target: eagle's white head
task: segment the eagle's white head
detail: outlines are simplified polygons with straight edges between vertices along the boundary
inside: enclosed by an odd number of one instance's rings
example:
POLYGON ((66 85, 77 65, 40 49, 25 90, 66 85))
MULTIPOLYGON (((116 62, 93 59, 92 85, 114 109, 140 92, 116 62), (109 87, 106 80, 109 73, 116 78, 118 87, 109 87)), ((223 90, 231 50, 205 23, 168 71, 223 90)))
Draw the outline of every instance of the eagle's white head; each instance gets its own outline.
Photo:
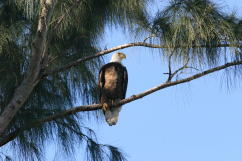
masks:
POLYGON ((110 62, 116 62, 121 63, 122 60, 126 58, 126 55, 123 53, 120 52, 113 54, 111 59, 110 62))

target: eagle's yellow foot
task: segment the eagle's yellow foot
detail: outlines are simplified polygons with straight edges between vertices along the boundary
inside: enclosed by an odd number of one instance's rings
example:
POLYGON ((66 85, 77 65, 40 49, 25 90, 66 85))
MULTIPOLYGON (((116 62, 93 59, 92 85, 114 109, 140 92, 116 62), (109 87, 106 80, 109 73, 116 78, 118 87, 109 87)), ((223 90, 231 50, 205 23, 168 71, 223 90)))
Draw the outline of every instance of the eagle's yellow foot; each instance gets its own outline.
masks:
POLYGON ((104 111, 107 111, 109 107, 107 103, 103 103, 102 108, 104 111))

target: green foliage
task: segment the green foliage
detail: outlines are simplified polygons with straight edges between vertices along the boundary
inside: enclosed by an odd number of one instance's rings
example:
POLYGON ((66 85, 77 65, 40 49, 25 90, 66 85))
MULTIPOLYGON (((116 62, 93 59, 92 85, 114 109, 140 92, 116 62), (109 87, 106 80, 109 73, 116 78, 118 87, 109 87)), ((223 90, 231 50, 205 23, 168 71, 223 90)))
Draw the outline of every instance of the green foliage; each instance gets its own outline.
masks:
POLYGON ((125 156, 121 155, 123 153, 116 147, 115 147, 108 145, 104 145, 98 144, 92 140, 88 139, 87 144, 87 160, 90 161, 99 161, 101 159, 103 161, 107 160, 114 161, 126 161, 126 160, 125 156))
POLYGON ((172 52, 177 59, 185 61, 188 59, 192 60, 194 64, 207 65, 214 65, 222 58, 221 49, 218 44, 235 44, 235 37, 232 26, 227 20, 225 14, 221 12, 219 8, 215 4, 208 0, 172 0, 168 6, 163 10, 158 13, 156 17, 153 21, 153 32, 160 38, 160 42, 169 48, 164 51, 168 51, 168 54, 172 52))
POLYGON ((1 18, 0 27, 0 74, 2 75, 0 78, 0 105, 4 107, 11 97, 13 93, 15 87, 19 84, 22 79, 23 74, 27 57, 24 56, 23 53, 25 45, 23 32, 24 28, 24 23, 25 19, 21 15, 21 11, 14 5, 12 6, 8 3, 0 1, 0 20, 1 18))
POLYGON ((236 17, 235 14, 230 14, 232 15, 228 15, 226 18, 227 22, 232 26, 233 32, 235 36, 237 41, 241 41, 242 39, 242 20, 236 17))
MULTIPOLYGON (((87 136, 86 134, 92 131, 84 126, 80 115, 73 115, 51 122, 43 124, 36 124, 37 120, 47 117, 74 106, 77 103, 91 104, 97 101, 98 96, 96 84, 97 80, 96 76, 103 62, 102 58, 98 58, 81 64, 67 71, 53 74, 41 80, 39 84, 35 87, 27 101, 17 114, 6 132, 6 136, 17 131, 19 134, 17 138, 10 143, 16 154, 20 160, 43 160, 45 155, 43 152, 48 141, 55 140, 63 151, 69 155, 75 153, 76 146, 81 145, 86 145, 88 160, 114 160, 121 161, 126 159, 117 148, 110 145, 106 145, 98 144, 94 134, 87 136), (34 126, 34 128, 28 128, 34 126)), ((48 58, 44 71, 52 70, 67 64, 77 59, 92 55, 99 51, 98 43, 104 31, 105 26, 110 25, 120 25, 124 27, 127 25, 131 26, 137 23, 140 16, 144 16, 145 10, 145 1, 135 0, 107 0, 103 1, 95 0, 59 0, 55 8, 49 27, 48 38, 48 58)), ((40 6, 40 1, 34 0, 0 0, 0 85, 0 106, 3 107, 9 102, 15 89, 23 79, 31 56, 32 48, 32 42, 35 34, 40 6)), ((1 107, 0 113, 4 110, 1 107)))
POLYGON ((16 7, 22 10, 22 14, 28 19, 32 19, 38 15, 38 13, 39 1, 37 0, 7 0, 7 4, 8 3, 11 5, 16 5, 16 7))

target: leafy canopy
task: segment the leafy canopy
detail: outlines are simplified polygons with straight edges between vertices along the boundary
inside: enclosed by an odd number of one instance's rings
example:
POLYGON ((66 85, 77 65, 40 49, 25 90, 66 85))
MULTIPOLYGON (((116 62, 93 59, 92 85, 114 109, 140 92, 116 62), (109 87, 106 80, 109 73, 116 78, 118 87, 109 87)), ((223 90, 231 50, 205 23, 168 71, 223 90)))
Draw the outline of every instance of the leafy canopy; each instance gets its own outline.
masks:
MULTIPOLYGON (((103 62, 102 58, 98 58, 81 64, 76 67, 64 72, 54 74, 47 77, 40 81, 25 104, 17 114, 6 132, 6 136, 19 132, 18 137, 10 143, 15 152, 20 156, 19 160, 43 160, 46 143, 51 140, 55 140, 63 151, 67 153, 75 152, 76 146, 81 145, 86 146, 87 154, 87 160, 125 160, 125 158, 118 148, 108 145, 103 145, 98 143, 92 130, 86 127, 82 122, 84 116, 72 115, 56 121, 39 125, 26 131, 23 129, 34 124, 37 120, 54 114, 68 108, 72 107, 77 102, 92 103, 97 101, 96 76, 98 71, 103 62)), ((50 23, 47 41, 48 43, 48 58, 45 63, 45 71, 52 70, 67 64, 72 61, 90 55, 92 55, 100 50, 98 45, 99 41, 103 35, 105 27, 108 25, 134 26, 140 17, 145 15, 145 0, 105 0, 101 1, 97 0, 59 0, 56 6, 50 23)), ((31 45, 34 38, 37 25, 40 8, 40 1, 34 0, 0 0, 0 73, 3 77, 0 78, 0 107, 6 106, 12 96, 15 89, 23 79, 32 54, 31 45)), ((0 114, 3 110, 4 109, 0 109, 0 114)))
MULTIPOLYGON (((50 71, 67 64, 77 59, 92 55, 100 50, 99 43, 104 35, 105 26, 120 26, 125 29, 142 35, 141 31, 145 31, 157 37, 160 44, 166 46, 162 53, 166 59, 172 54, 174 55, 174 62, 183 62, 189 59, 195 64, 200 66, 215 65, 219 63, 223 57, 227 60, 229 59, 240 60, 241 56, 237 54, 227 55, 227 52, 221 53, 226 48, 220 48, 223 46, 231 46, 232 50, 241 52, 241 46, 235 44, 241 44, 242 34, 242 21, 234 16, 223 13, 217 5, 208 0, 171 0, 168 6, 157 13, 153 18, 147 11, 148 6, 152 6, 152 1, 143 0, 59 0, 55 7, 53 15, 50 22, 47 40, 48 44, 48 57, 45 63, 45 71, 50 71)), ((41 80, 32 93, 28 100, 17 114, 6 132, 6 136, 10 135, 17 132, 19 137, 10 142, 11 146, 20 158, 19 160, 44 160, 44 151, 49 141, 54 140, 63 151, 68 155, 73 154, 79 145, 86 148, 87 160, 94 161, 101 160, 124 161, 125 157, 118 148, 109 145, 99 144, 93 131, 85 126, 83 122, 88 115, 71 115, 64 118, 43 124, 35 124, 37 120, 47 117, 69 108, 78 102, 89 104, 97 102, 98 94, 96 83, 98 70, 103 63, 103 58, 97 58, 81 64, 63 72, 53 74, 41 80), (34 125, 35 128, 27 128, 34 125)), ((31 47, 34 38, 37 25, 40 8, 40 1, 36 0, 0 0, 0 103, 0 107, 5 107, 11 98, 15 89, 23 79, 32 54, 31 47)), ((4 109, 0 108, 0 114, 4 109)))
MULTIPOLYGON (((207 0, 172 0, 168 6, 161 11, 158 12, 152 22, 151 31, 160 39, 160 43, 169 47, 165 49, 165 53, 169 54, 173 53, 175 58, 179 61, 183 61, 189 59, 195 63, 193 64, 208 65, 216 65, 221 59, 223 55, 221 53, 223 45, 230 44, 227 46, 236 47, 232 45, 238 43, 238 39, 235 38, 238 34, 238 27, 233 20, 229 19, 230 16, 222 12, 219 7, 211 1, 207 0)), ((227 58, 232 57, 226 55, 227 58)))

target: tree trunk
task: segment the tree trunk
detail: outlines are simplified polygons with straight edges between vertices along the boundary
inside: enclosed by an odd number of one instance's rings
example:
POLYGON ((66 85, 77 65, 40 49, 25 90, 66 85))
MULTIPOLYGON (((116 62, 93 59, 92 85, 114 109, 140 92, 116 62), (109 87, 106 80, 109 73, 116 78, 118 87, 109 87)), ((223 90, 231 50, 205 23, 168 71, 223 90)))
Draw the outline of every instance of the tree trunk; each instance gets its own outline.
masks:
POLYGON ((46 42, 48 29, 48 25, 55 5, 56 4, 56 0, 41 0, 40 2, 40 6, 41 10, 39 15, 37 31, 35 38, 32 44, 32 56, 30 60, 30 64, 27 71, 25 75, 26 75, 24 79, 21 84, 17 87, 12 98, 6 107, 2 108, 4 109, 1 115, 0 116, 0 137, 4 132, 11 121, 17 112, 23 105, 26 101, 34 88, 38 83, 40 79, 41 64, 45 56, 47 44, 46 42))

